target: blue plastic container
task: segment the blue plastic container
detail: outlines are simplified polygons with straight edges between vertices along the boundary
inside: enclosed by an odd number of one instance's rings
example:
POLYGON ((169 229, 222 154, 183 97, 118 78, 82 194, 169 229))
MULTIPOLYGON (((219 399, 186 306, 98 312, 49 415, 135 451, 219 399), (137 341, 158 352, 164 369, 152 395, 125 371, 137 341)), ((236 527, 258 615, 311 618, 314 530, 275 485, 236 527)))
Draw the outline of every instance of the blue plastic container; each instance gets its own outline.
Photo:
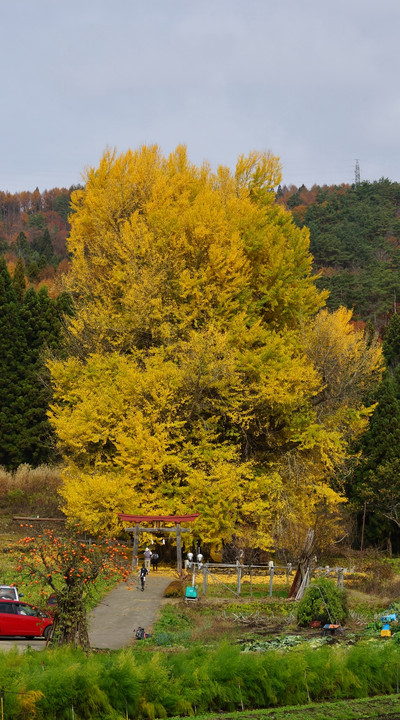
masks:
POLYGON ((191 599, 196 599, 197 597, 197 587, 187 586, 186 588, 185 597, 191 599))

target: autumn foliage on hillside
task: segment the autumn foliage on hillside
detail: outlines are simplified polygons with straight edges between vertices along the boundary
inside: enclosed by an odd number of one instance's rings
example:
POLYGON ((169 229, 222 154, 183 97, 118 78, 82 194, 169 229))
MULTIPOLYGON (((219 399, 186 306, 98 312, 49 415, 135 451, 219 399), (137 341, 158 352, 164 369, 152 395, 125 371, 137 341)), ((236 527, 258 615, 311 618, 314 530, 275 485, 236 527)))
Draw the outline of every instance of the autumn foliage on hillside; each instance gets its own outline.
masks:
POLYGON ((118 526, 117 513, 201 513, 195 529, 204 542, 220 543, 249 532, 258 547, 298 545, 310 525, 330 539, 338 528, 335 513, 343 498, 338 487, 330 483, 336 468, 347 462, 349 443, 366 425, 368 413, 362 402, 366 391, 380 376, 381 350, 352 329, 348 310, 330 314, 323 310, 326 294, 318 290, 313 279, 308 230, 296 227, 289 212, 275 203, 275 189, 280 179, 279 161, 270 154, 255 153, 239 158, 234 174, 223 166, 213 173, 207 165, 198 168, 189 161, 183 146, 165 158, 157 147, 145 147, 120 156, 106 152, 98 168, 89 169, 85 187, 72 194, 71 232, 68 244, 73 264, 68 286, 75 299, 75 312, 68 322, 64 359, 49 361, 54 393, 51 417, 64 458, 63 493, 66 514, 83 522, 93 531, 113 532, 118 526))
POLYGON ((69 266, 67 258, 66 241, 69 231, 68 217, 70 210, 70 197, 74 187, 70 188, 56 188, 40 193, 38 189, 33 192, 24 191, 19 193, 0 192, 0 252, 5 255, 9 271, 13 275, 18 259, 22 260, 27 280, 38 290, 45 282, 51 296, 58 295, 63 277, 69 266))

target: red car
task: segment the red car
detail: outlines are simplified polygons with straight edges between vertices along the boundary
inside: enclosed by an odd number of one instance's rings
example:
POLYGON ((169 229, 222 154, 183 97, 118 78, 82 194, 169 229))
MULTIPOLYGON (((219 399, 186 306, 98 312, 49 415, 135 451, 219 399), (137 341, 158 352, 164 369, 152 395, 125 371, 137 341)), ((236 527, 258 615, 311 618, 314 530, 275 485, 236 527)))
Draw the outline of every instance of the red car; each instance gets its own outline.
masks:
POLYGON ((48 639, 51 634, 53 619, 37 608, 24 602, 5 599, 0 599, 0 636, 20 636, 32 638, 38 636, 48 639))

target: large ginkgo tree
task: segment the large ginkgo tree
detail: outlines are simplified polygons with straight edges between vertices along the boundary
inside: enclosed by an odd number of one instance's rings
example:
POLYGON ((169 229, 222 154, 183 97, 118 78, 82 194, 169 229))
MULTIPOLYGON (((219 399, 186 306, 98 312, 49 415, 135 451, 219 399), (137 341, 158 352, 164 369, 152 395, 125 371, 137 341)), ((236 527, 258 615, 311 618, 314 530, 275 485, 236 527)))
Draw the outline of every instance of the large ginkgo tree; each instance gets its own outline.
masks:
POLYGON ((51 416, 65 460, 63 493, 66 514, 81 521, 92 530, 115 531, 119 512, 150 514, 201 512, 194 531, 205 541, 220 544, 234 536, 250 534, 255 545, 266 548, 283 539, 293 527, 299 543, 306 528, 316 524, 322 504, 328 511, 342 502, 340 492, 330 484, 334 471, 347 457, 348 442, 366 425, 368 412, 362 403, 363 393, 380 373, 380 351, 353 331, 347 311, 319 315, 326 298, 314 285, 308 230, 296 228, 289 213, 275 203, 274 189, 280 181, 279 159, 267 153, 253 153, 238 160, 235 171, 192 165, 183 146, 165 158, 158 147, 144 147, 121 155, 106 151, 98 167, 87 170, 85 187, 73 193, 69 249, 73 263, 68 286, 75 300, 75 314, 68 322, 63 358, 49 362, 55 396, 51 416))

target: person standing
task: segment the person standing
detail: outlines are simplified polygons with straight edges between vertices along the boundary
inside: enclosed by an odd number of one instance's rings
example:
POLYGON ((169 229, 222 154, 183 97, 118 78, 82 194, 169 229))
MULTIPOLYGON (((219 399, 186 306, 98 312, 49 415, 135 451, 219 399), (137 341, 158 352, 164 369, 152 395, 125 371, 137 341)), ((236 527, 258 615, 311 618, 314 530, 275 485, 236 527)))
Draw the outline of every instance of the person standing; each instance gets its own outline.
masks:
POLYGON ((156 550, 152 553, 151 557, 152 569, 156 571, 158 567, 159 557, 159 556, 156 550))
POLYGON ((150 570, 151 556, 152 554, 148 547, 146 547, 144 554, 144 565, 148 573, 150 570))
POLYGON ((145 586, 145 582, 148 571, 145 566, 145 564, 143 564, 143 565, 140 569, 139 573, 139 577, 141 585, 141 591, 144 591, 145 586))

